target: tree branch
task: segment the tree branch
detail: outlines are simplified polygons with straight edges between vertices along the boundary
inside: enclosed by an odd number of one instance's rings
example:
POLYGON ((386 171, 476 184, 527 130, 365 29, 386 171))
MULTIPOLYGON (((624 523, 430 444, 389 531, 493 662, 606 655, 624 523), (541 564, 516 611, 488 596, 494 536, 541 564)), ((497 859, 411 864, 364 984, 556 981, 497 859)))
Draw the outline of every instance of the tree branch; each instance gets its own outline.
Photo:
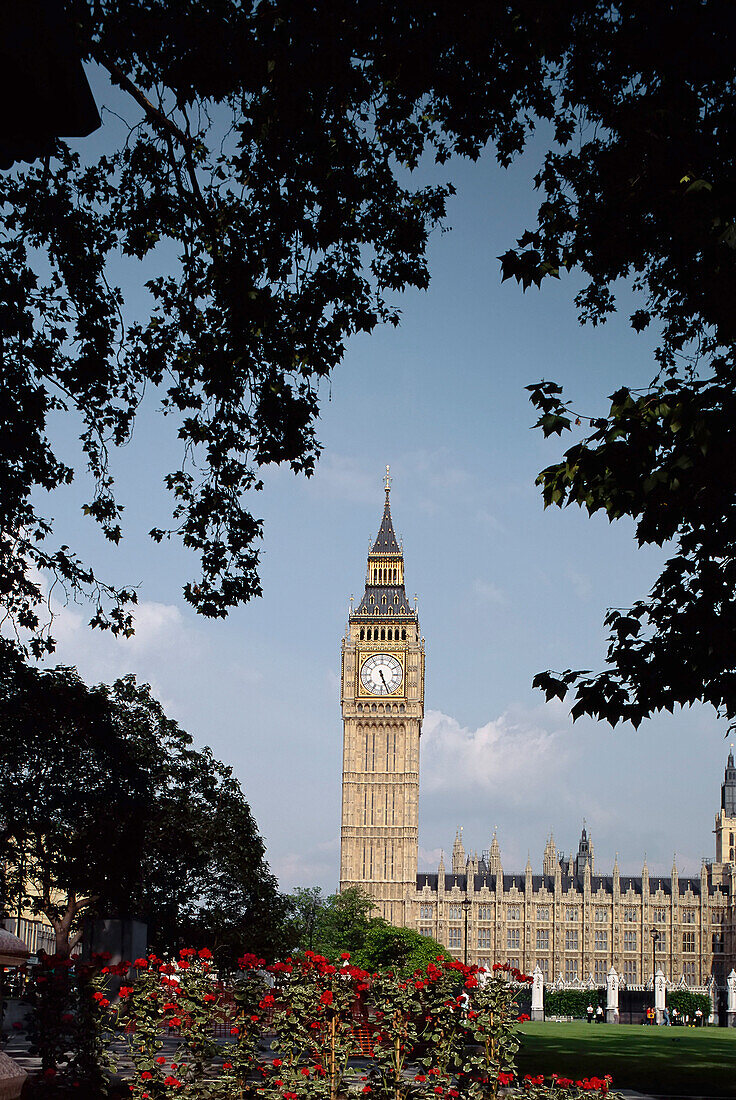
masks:
POLYGON ((163 132, 176 138, 185 148, 189 148, 193 143, 193 139, 184 132, 150 101, 146 95, 136 86, 117 64, 100 57, 94 58, 106 69, 115 83, 130 95, 142 108, 153 125, 163 132))

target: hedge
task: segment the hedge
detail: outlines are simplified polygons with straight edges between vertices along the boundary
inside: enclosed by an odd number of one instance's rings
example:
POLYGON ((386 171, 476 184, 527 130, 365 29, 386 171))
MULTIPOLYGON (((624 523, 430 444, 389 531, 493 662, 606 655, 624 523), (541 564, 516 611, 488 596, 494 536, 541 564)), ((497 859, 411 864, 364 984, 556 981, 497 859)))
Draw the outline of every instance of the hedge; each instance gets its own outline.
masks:
POLYGON ((598 989, 545 991, 544 1004, 545 1016, 571 1016, 577 1018, 587 1018, 587 1005, 592 1005, 594 1009, 599 1005, 605 1009, 606 1003, 606 989, 600 988, 598 989))

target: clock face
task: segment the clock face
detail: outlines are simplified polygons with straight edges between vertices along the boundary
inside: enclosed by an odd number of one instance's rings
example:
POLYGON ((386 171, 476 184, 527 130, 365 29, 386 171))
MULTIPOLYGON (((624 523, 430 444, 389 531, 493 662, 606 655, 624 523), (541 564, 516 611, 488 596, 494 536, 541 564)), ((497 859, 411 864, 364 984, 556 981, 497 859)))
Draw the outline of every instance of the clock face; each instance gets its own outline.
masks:
POLYGON ((389 695, 395 693, 402 683, 403 671, 400 663, 394 656, 387 654, 379 653, 371 656, 363 663, 360 674, 363 687, 373 695, 389 695))

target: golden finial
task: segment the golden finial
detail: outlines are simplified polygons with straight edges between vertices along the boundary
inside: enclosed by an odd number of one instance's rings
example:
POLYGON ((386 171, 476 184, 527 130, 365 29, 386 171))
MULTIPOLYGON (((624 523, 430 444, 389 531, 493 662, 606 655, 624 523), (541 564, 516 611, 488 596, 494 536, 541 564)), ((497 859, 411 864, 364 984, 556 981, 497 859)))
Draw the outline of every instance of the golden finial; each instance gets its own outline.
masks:
POLYGON ((387 493, 390 492, 390 483, 392 479, 389 477, 390 471, 390 467, 387 463, 386 467, 385 482, 385 490, 387 493))

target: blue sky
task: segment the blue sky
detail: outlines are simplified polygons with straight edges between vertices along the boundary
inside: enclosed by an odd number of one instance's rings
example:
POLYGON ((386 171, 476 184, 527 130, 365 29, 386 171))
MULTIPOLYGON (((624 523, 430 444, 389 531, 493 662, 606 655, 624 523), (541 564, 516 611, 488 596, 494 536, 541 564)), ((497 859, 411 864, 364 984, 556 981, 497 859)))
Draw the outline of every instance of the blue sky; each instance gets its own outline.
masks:
MULTIPOLYGON (((573 299, 579 285, 572 276, 525 293, 512 282, 501 284, 498 258, 532 220, 536 201, 530 184, 541 147, 536 146, 507 173, 488 156, 475 165, 458 164, 450 171, 459 193, 449 204, 448 231, 431 239, 431 287, 401 297, 402 326, 354 339, 324 395, 319 434, 326 449, 310 482, 279 469, 265 470, 265 488, 250 504, 265 521, 262 568, 264 597, 218 623, 199 620, 184 603, 180 590, 193 571, 192 562, 177 544, 154 545, 145 534, 169 508, 161 480, 177 450, 155 413, 155 397, 141 415, 132 442, 113 458, 127 535, 117 551, 107 546, 80 512, 83 486, 60 491, 51 504, 61 534, 107 577, 140 586, 137 637, 126 643, 87 630, 85 607, 59 607, 57 660, 74 664, 90 682, 133 672, 150 683, 172 717, 237 771, 266 842, 268 858, 284 889, 316 883, 331 892, 338 883, 341 746, 338 675, 349 596, 361 594, 369 538, 380 522, 384 466, 391 463, 394 525, 404 539, 408 591, 417 593, 427 658, 420 808, 420 864, 432 868, 462 824, 467 848, 485 849, 497 825, 505 870, 522 869, 528 853, 537 871, 549 830, 564 851, 576 845, 584 817, 593 836, 597 869, 607 873, 618 851, 621 870, 639 871, 645 851, 651 871, 668 875, 675 851, 681 872, 697 873, 702 855, 712 856, 712 826, 727 749, 722 724, 705 707, 657 718, 635 730, 581 721, 573 726, 562 704, 547 704, 530 686, 534 673, 544 668, 600 668, 604 652, 603 614, 608 606, 625 606, 647 592, 664 554, 635 547, 631 525, 544 509, 533 479, 562 449, 530 429, 535 417, 523 387, 544 377, 562 382, 578 410, 594 415, 605 408, 605 396, 621 384, 645 384, 653 373, 651 335, 635 335, 626 323, 632 304, 622 287, 620 314, 598 330, 578 326, 573 299)), ((133 307, 138 300, 136 268, 127 264, 119 274, 133 307)), ((71 440, 63 434, 60 445, 71 455, 71 440)))

